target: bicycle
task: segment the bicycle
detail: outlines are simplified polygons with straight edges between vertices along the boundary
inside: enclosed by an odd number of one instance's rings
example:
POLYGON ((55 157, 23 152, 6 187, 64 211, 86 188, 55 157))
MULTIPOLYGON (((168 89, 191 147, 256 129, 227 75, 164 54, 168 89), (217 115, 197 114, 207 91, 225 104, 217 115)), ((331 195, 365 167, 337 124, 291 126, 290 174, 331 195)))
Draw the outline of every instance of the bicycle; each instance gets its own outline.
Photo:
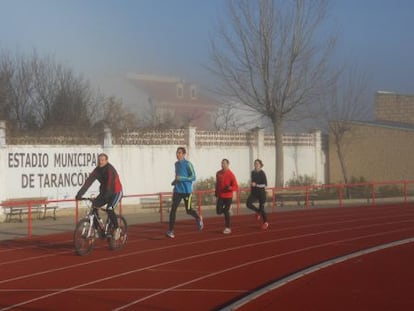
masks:
POLYGON ((127 239, 127 222, 123 216, 117 215, 117 219, 120 232, 119 239, 115 239, 112 233, 114 228, 109 217, 106 217, 106 221, 105 223, 99 215, 99 210, 108 211, 103 207, 93 207, 92 203, 93 199, 89 198, 82 198, 81 201, 89 201, 88 208, 85 217, 78 222, 75 228, 73 240, 75 250, 78 255, 83 256, 88 255, 93 249, 97 239, 105 240, 106 239, 111 250, 121 250, 126 243, 127 239))

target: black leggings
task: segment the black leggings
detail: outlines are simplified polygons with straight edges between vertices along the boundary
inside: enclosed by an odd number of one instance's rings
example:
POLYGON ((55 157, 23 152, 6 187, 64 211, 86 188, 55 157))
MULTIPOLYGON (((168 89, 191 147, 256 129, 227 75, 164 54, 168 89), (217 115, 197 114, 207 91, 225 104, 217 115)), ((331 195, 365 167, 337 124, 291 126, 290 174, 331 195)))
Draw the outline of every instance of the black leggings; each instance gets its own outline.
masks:
POLYGON ((176 212, 181 200, 184 200, 185 208, 187 213, 199 221, 200 217, 196 211, 192 209, 192 194, 190 193, 180 193, 174 192, 173 195, 172 201, 172 205, 169 217, 169 231, 173 231, 176 218, 176 212))
POLYGON ((266 198, 266 192, 263 192, 256 195, 252 194, 249 195, 249 196, 246 203, 247 207, 252 210, 261 215, 263 222, 267 222, 267 217, 264 206, 265 206, 266 198), (252 204, 256 201, 260 202, 259 203, 259 208, 258 208, 252 204))
POLYGON ((109 200, 105 199, 102 195, 98 195, 94 201, 92 206, 99 207, 100 207, 106 204, 107 204, 106 209, 108 216, 110 219, 114 229, 118 228, 119 226, 117 219, 117 216, 114 210, 114 209, 120 201, 122 198, 123 194, 122 190, 121 192, 115 193, 109 200))
POLYGON ((217 198, 216 211, 217 215, 224 214, 225 222, 225 226, 226 228, 230 228, 230 209, 232 202, 232 198, 217 198))

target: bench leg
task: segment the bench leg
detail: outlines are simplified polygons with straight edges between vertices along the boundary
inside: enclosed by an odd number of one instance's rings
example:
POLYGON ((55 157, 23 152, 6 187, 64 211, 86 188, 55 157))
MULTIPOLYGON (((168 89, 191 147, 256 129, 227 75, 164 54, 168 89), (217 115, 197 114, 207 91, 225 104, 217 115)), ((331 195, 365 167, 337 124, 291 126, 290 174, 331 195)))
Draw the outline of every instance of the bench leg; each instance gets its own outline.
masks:
POLYGON ((49 208, 45 207, 42 214, 43 214, 41 219, 45 219, 48 217, 54 218, 52 219, 55 220, 57 219, 56 215, 56 211, 57 207, 53 207, 49 208), (54 210, 50 212, 53 214, 50 216, 47 215, 47 211, 49 210, 54 210))
POLYGON ((46 215, 47 211, 46 206, 43 211, 43 215, 41 219, 45 219, 46 217, 46 215))

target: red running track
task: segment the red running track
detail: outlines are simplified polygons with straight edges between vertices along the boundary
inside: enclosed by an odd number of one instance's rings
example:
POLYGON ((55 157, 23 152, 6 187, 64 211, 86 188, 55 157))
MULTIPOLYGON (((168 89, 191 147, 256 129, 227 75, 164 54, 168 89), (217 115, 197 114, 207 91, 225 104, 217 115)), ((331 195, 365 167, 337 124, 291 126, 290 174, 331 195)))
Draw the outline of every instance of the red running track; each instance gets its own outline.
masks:
POLYGON ((414 257, 413 245, 410 239, 414 237, 414 208, 406 206, 383 206, 354 208, 318 209, 275 213, 270 215, 270 228, 266 232, 260 229, 253 215, 233 216, 233 233, 227 237, 221 234, 224 221, 222 217, 207 218, 205 230, 197 232, 193 220, 177 222, 175 240, 165 238, 166 224, 152 224, 129 226, 129 242, 122 251, 110 251, 103 241, 88 257, 75 256, 72 246, 71 233, 0 242, 0 310, 84 310, 88 308, 103 310, 212 310, 227 309, 238 304, 243 298, 252 296, 256 298, 240 305, 240 310, 407 310, 414 309, 414 302, 410 295, 414 277, 411 267, 414 257), (312 268, 321 263, 330 263, 318 270, 312 268), (284 285, 269 290, 278 281, 284 285), (370 253, 358 255, 361 250, 371 250, 370 253), (298 273, 298 277, 291 281, 284 281, 298 273), (305 269, 310 269, 308 274, 299 274, 305 269), (358 254, 351 258, 347 258, 348 254, 358 254))

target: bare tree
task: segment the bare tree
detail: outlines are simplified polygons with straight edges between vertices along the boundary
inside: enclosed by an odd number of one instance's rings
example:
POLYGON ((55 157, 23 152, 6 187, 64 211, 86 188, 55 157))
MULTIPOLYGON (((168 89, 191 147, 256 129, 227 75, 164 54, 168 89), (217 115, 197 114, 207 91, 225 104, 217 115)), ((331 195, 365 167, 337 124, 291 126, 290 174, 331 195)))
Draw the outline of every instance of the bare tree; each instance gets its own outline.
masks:
POLYGON ((2 96, 1 105, 1 111, 4 118, 10 120, 13 127, 20 130, 29 129, 38 129, 54 127, 90 127, 96 101, 88 81, 80 75, 76 75, 71 69, 60 64, 49 57, 40 58, 35 51, 29 55, 15 53, 14 57, 9 51, 0 51, 0 71, 2 96))
POLYGON ((111 96, 104 99, 102 107, 102 114, 101 119, 98 123, 102 123, 106 126, 110 127, 115 134, 129 130, 137 128, 139 123, 136 115, 132 113, 126 108, 124 106, 122 100, 116 98, 111 96))
POLYGON ((168 129, 172 128, 177 127, 176 121, 174 118, 174 110, 166 108, 157 108, 153 101, 152 97, 148 97, 146 102, 142 105, 143 107, 143 112, 140 117, 140 124, 144 127, 156 129, 168 129))
POLYGON ((35 119, 33 115, 33 108, 31 98, 31 94, 33 90, 33 71, 31 70, 30 61, 25 56, 16 54, 14 58, 6 51, 2 53, 0 61, 0 73, 4 80, 4 88, 5 92, 4 105, 4 110, 7 114, 7 119, 13 121, 13 126, 18 129, 30 128, 35 123, 35 119))
POLYGON ((237 120, 235 118, 235 114, 234 107, 228 105, 226 106, 220 107, 217 111, 214 116, 214 124, 216 129, 219 130, 227 130, 236 129, 238 128, 237 124, 237 120))
POLYGON ((252 115, 251 111, 244 109, 235 103, 222 103, 222 104, 213 116, 215 128, 218 130, 239 130, 248 127, 252 124, 258 124, 257 115, 252 115))
POLYGON ((328 60, 334 46, 334 40, 330 37, 325 40, 318 40, 317 33, 324 19, 328 3, 324 0, 296 0, 292 1, 274 0, 261 0, 257 1, 241 0, 229 0, 226 15, 227 19, 216 32, 216 36, 211 40, 212 70, 224 81, 221 93, 261 114, 271 120, 275 137, 276 167, 276 186, 282 186, 284 175, 283 168, 284 164, 282 138, 284 121, 300 112, 302 108, 312 103, 330 82, 330 78, 328 74, 328 60))
POLYGON ((58 64, 48 57, 41 60, 35 52, 32 58, 32 67, 34 74, 34 91, 32 95, 33 100, 36 102, 35 109, 42 125, 46 126, 52 122, 53 118, 52 112, 53 106, 57 97, 58 89, 58 79, 59 73, 63 70, 62 66, 58 64))
POLYGON ((7 82, 8 78, 7 78, 5 73, 0 70, 0 120, 6 120, 8 115, 8 107, 6 103, 6 94, 7 82))
POLYGON ((79 127, 91 127, 91 118, 89 108, 90 103, 93 101, 93 95, 88 81, 87 81, 81 76, 76 76, 71 69, 65 69, 59 72, 57 80, 57 93, 52 107, 51 108, 51 117, 49 120, 48 126, 56 126, 58 123, 60 126, 79 127))
POLYGON ((366 120, 368 116, 367 95, 367 90, 368 80, 366 75, 355 66, 350 65, 345 67, 336 83, 333 87, 331 92, 328 96, 320 116, 325 119, 321 119, 319 124, 325 123, 329 134, 329 140, 335 149, 341 169, 344 183, 349 183, 349 178, 346 163, 346 152, 347 146, 346 141, 352 133, 352 121, 366 120))

